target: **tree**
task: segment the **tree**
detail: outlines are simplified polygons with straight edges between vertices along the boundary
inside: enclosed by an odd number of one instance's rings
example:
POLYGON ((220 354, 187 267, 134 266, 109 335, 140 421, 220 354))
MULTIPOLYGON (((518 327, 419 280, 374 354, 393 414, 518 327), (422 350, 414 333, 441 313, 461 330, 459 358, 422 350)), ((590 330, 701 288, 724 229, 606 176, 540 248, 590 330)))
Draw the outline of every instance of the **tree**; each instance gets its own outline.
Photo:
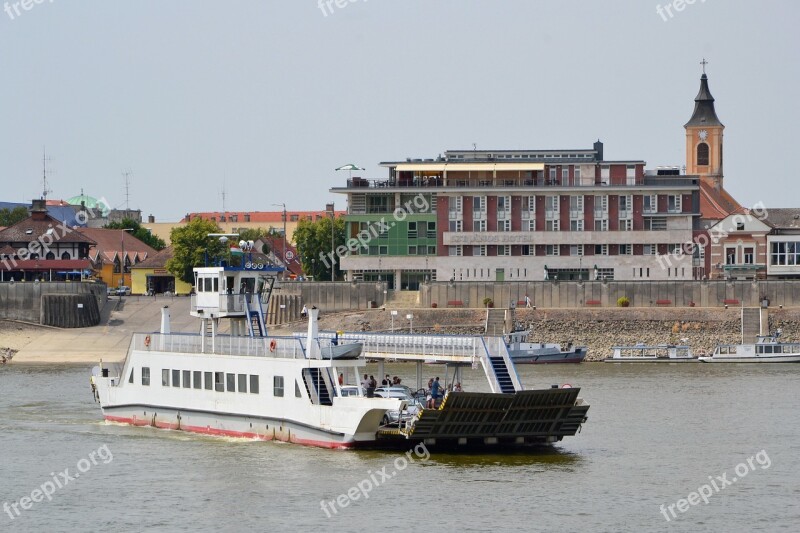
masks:
POLYGON ((334 245, 332 251, 331 244, 331 228, 332 222, 329 216, 315 221, 300 220, 294 234, 294 238, 304 271, 311 274, 315 280, 325 281, 331 279, 331 267, 335 267, 335 277, 340 278, 342 274, 340 262, 342 257, 336 253, 337 247, 341 253, 340 246, 344 245, 346 238, 345 223, 342 218, 335 219, 333 227, 334 231, 334 245))
POLYGON ((187 283, 194 284, 193 268, 212 264, 215 259, 227 257, 229 248, 217 238, 209 237, 210 233, 221 233, 221 229, 212 221, 195 218, 184 226, 173 228, 171 232, 171 240, 173 248, 173 257, 167 261, 166 267, 168 271, 187 283))
POLYGON ((256 241, 260 239, 264 240, 264 244, 260 251, 266 255, 270 253, 270 249, 268 237, 275 235, 270 230, 263 228, 239 228, 239 235, 238 239, 247 241, 251 240, 256 241))
POLYGON ((6 208, 0 209, 0 226, 5 227, 11 226, 29 217, 28 209, 23 206, 19 206, 12 209, 6 208))
POLYGON ((104 226, 105 229, 134 229, 130 234, 156 250, 163 250, 166 246, 164 240, 153 234, 147 229, 141 226, 139 222, 129 218, 125 218, 120 222, 113 222, 104 226))

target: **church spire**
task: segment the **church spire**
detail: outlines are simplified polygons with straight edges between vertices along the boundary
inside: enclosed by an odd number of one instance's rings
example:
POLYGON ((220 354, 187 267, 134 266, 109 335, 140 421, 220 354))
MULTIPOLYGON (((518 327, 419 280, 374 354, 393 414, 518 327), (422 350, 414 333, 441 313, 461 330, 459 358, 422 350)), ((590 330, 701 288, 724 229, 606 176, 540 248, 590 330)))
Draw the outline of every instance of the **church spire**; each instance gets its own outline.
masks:
POLYGON ((689 121, 683 127, 700 126, 723 126, 716 114, 714 104, 715 100, 711 94, 708 84, 708 78, 705 72, 705 67, 708 62, 704 59, 702 63, 703 67, 703 73, 701 77, 701 83, 699 92, 695 100, 695 106, 693 114, 689 121))

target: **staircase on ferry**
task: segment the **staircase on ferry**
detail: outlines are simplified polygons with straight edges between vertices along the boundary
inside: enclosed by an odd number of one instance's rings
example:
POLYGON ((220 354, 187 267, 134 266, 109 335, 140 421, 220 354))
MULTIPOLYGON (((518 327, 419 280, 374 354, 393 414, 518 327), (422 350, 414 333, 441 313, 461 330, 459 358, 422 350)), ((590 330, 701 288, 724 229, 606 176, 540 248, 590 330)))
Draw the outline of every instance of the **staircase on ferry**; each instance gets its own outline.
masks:
POLYGON ((511 359, 504 341, 503 337, 488 337, 484 338, 483 347, 484 349, 481 355, 481 360, 492 387, 493 392, 508 394, 513 394, 524 389, 520 381, 515 367, 511 359))
POLYGON ((515 389, 507 366, 502 356, 490 357, 490 361, 493 368, 502 393, 514 393, 515 389))
POLYGON ((326 370, 314 367, 303 369, 304 384, 313 404, 332 406, 333 404, 329 387, 330 380, 326 370))
POLYGON ((261 296, 257 294, 244 294, 244 304, 247 317, 247 326, 250 337, 266 337, 266 328, 265 319, 261 302, 261 296))

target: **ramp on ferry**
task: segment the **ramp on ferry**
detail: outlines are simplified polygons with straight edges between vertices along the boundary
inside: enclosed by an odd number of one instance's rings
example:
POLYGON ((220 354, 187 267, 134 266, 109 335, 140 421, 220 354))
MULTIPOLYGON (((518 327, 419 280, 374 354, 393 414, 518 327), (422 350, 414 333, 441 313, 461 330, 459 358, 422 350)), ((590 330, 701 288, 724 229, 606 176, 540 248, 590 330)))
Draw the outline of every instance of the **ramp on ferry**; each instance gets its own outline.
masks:
POLYGON ((378 432, 379 439, 403 439, 424 442, 431 445, 456 446, 483 446, 497 444, 522 445, 560 441, 565 436, 575 435, 586 420, 589 405, 579 398, 579 388, 518 391, 512 394, 474 393, 470 392, 448 393, 439 409, 423 409, 405 428, 383 429, 378 432))

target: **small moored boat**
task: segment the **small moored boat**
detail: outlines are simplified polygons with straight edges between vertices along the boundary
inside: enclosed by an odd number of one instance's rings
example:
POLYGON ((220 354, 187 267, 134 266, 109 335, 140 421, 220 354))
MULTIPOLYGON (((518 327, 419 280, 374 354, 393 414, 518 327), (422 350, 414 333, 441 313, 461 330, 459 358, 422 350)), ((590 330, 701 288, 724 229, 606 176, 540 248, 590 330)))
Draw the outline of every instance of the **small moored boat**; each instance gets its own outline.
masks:
POLYGON ((611 357, 604 359, 604 362, 613 363, 670 363, 697 362, 698 358, 693 355, 691 348, 687 345, 671 345, 667 344, 653 345, 638 344, 633 346, 615 346, 611 357))
POLYGON ((761 336, 757 336, 756 344, 742 344, 738 345, 722 344, 716 346, 712 355, 698 358, 701 362, 720 363, 724 362, 731 363, 800 363, 800 343, 778 342, 782 330, 777 330, 774 334, 761 336))

